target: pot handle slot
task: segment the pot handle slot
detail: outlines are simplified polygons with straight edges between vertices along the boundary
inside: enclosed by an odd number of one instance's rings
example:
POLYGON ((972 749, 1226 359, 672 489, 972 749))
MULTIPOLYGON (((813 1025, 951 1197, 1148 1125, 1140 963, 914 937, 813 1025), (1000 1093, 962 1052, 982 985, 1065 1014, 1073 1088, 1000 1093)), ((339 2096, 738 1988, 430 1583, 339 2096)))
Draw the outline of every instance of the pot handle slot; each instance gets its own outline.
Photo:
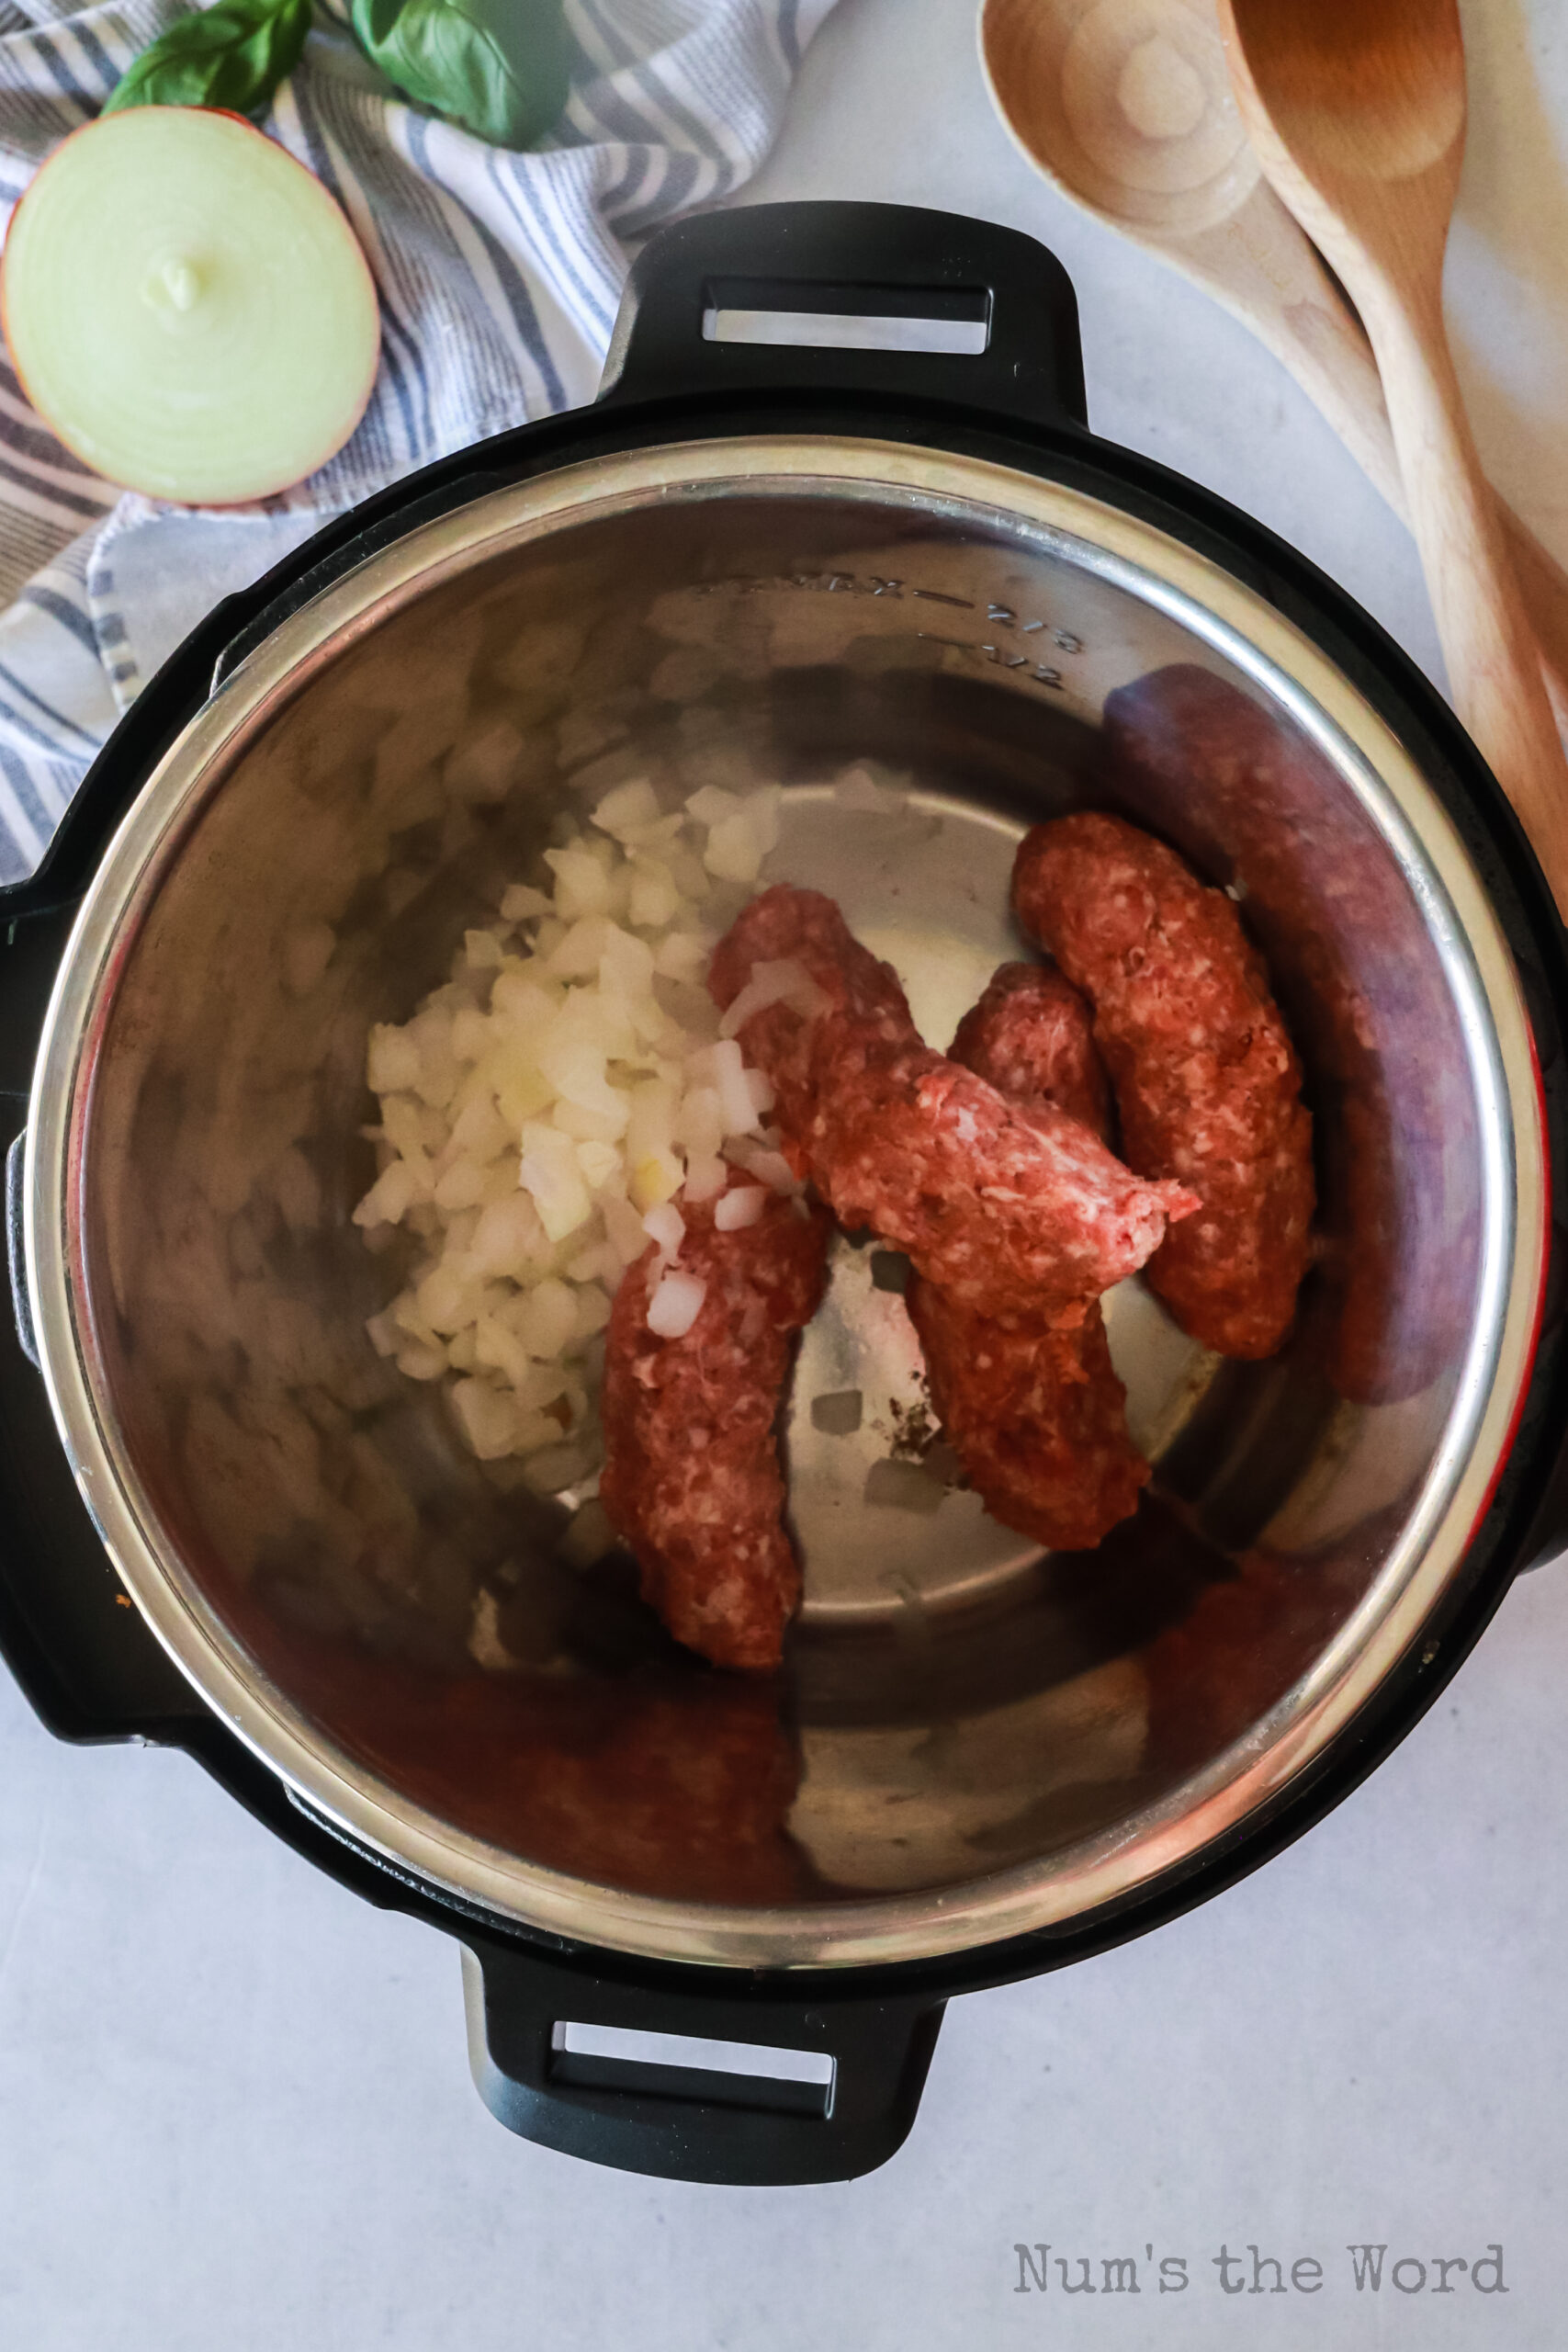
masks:
POLYGON ((463 1958, 470 2063, 481 2096, 496 2119, 521 2136, 591 2162, 660 2177, 725 2185, 789 2185, 852 2179, 888 2160, 913 2124, 944 2007, 928 1996, 810 2002, 764 1991, 741 1972, 691 1971, 735 1984, 694 1990, 618 1981, 533 1951, 466 1942, 463 1958))
POLYGON ((997 225, 914 207, 822 200, 748 207, 679 222, 652 238, 631 267, 605 366, 599 400, 613 402, 694 395, 869 394, 891 402, 939 401, 1033 426, 1084 427, 1087 418, 1076 294, 1063 265, 1033 238, 997 225))

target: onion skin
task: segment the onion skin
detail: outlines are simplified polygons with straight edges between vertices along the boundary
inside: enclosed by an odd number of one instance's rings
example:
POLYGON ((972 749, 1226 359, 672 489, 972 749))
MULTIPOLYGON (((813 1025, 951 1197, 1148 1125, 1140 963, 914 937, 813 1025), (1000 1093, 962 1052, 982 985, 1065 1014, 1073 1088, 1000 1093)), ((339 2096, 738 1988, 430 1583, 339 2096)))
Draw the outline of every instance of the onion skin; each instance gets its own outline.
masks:
MULTIPOLYGON (((61 157, 109 124, 126 119, 124 114, 96 118, 69 134, 43 163, 14 209, 0 255, 0 335, 24 396, 61 443, 90 470, 125 489, 153 497, 165 503, 220 511, 245 506, 294 487, 328 462, 355 432, 370 399, 379 365, 379 335, 371 345, 364 383, 349 412, 352 420, 302 466, 294 466, 280 476, 259 479, 241 494, 227 498, 180 498, 158 483, 104 473, 91 451, 79 446, 68 425, 60 424, 29 386, 12 315, 13 288, 7 266, 18 222, 61 157)), ((303 175, 340 214, 372 309, 379 311, 375 277, 346 215, 315 175, 244 117, 228 108, 146 107, 134 109, 142 118, 158 115, 186 116, 193 113, 231 120, 303 175)))

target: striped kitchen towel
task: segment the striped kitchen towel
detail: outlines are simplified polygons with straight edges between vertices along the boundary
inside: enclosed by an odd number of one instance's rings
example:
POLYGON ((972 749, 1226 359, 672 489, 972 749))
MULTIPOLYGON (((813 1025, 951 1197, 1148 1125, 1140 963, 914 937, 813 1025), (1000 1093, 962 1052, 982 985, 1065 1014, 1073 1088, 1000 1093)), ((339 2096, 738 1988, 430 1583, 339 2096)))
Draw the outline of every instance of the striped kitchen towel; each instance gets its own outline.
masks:
MULTIPOLYGON (((148 675, 220 597, 256 578, 321 522, 404 473, 481 437, 593 396, 632 244, 673 216, 722 200, 751 176, 772 144, 801 53, 835 0, 566 0, 575 54, 570 103, 547 148, 505 152, 400 102, 346 33, 346 0, 321 0, 302 65, 282 87, 265 127, 336 194, 364 246, 378 284, 383 334, 381 369, 366 415, 344 450, 298 489, 249 508, 203 513, 120 493, 81 468, 30 412, 0 350, 0 882, 30 873, 94 753, 148 675)), ((0 0, 0 233, 34 170, 63 136, 95 113, 130 60, 182 10, 168 0, 109 0, 78 10, 55 0, 0 0)))

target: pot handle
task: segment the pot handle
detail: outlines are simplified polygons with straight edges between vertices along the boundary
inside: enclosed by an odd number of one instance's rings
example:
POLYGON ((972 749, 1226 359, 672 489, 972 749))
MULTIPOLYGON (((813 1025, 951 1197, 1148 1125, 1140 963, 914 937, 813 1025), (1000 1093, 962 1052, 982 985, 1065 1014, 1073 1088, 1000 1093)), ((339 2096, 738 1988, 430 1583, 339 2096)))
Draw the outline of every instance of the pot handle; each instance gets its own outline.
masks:
POLYGON ((466 1939, 463 1959, 470 2061, 477 2086, 493 2115, 520 2136, 591 2162, 664 2178, 737 2186, 795 2185, 852 2179, 883 2164, 900 2147, 913 2122, 944 2008, 928 1996, 812 2002, 760 1989, 755 1979, 731 1972, 689 1971, 681 1990, 619 1982, 540 1953, 466 1939), (755 2052, 753 2072, 717 2071, 713 2063, 716 2041, 733 2058, 755 2052), (739 1987, 689 1990, 691 1980, 710 1973, 739 1987), (604 2050, 606 2040, 638 2036, 637 2054, 604 2050), (705 2058, 662 2041, 671 2035, 708 2045, 705 2058))
POLYGON ((691 395, 868 394, 902 404, 916 397, 1032 425, 1084 427, 1087 418, 1077 300, 1069 277, 1055 256, 1033 239, 1011 229, 919 207, 823 201, 750 206, 682 221, 654 236, 631 266, 600 388, 604 403, 691 395), (852 338, 886 333, 888 321, 925 322, 923 346, 874 347, 852 338))

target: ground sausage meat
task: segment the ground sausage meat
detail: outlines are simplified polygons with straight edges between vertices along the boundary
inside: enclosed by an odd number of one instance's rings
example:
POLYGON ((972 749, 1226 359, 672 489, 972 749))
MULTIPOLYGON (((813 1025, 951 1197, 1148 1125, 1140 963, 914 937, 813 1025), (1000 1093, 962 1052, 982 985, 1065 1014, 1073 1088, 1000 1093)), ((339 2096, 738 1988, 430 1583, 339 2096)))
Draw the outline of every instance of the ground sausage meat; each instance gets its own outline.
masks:
POLYGON ((783 1001, 746 1020, 739 1032, 748 1062, 764 1070, 776 1089, 775 1113, 792 1164, 813 1180, 844 1227, 868 1227, 908 1254, 919 1272, 981 1312, 1006 1313, 1028 1295, 1065 1326, 1082 1322, 1088 1301, 1144 1262, 1162 1240, 1168 1220, 1192 1211, 1198 1197, 1179 1182, 1134 1177, 1085 1125, 1046 1102, 1018 1113, 984 1080, 921 1044, 895 975, 855 942, 831 899, 781 885, 750 902, 713 954, 709 987, 721 1009, 731 1005, 761 961, 797 962, 826 1001, 808 1012, 783 1001))
POLYGON ((1107 1143, 1111 1136, 1111 1108, 1108 1078, 1093 1039, 1092 1016, 1084 997, 1055 967, 1032 963, 1010 963, 998 967, 981 997, 959 1023, 949 1056, 987 1081, 1017 1108, 1043 1099, 1072 1116, 1107 1143))
POLYGON ((1473 1137, 1462 1041, 1447 992, 1430 985, 1430 944, 1408 885, 1324 753, 1229 682, 1190 664, 1151 673, 1106 697, 1103 734, 1120 802, 1164 830, 1196 861, 1244 888, 1247 922, 1290 1008, 1293 1035, 1315 1079, 1316 1160, 1324 1184, 1316 1221, 1319 1308, 1305 1335, 1337 1391, 1352 1402, 1393 1402, 1422 1390, 1460 1361, 1477 1276, 1479 1238, 1475 1203, 1453 1181, 1473 1137))
MULTIPOLYGON (((759 965, 795 964, 824 1001, 823 1013, 834 1033, 897 1045, 919 1041, 901 983, 893 970, 852 937, 835 901, 821 893, 780 885, 753 899, 713 953, 708 988, 721 1009, 728 1010, 759 965)), ((774 1116, 787 1137, 807 1128, 816 1106, 818 1022, 804 1018, 796 1006, 783 1001, 752 1014, 740 1031, 750 1066, 764 1069, 775 1090, 774 1116)))
POLYGON ((701 1309, 684 1336, 662 1339, 648 1327, 648 1303, 665 1268, 654 1247, 627 1271, 616 1294, 608 1331, 601 1410, 606 1456, 600 1494, 609 1518, 638 1559, 643 1594, 678 1639, 722 1667, 768 1668, 780 1663, 784 1631, 800 1600, 801 1572, 783 1520, 785 1488, 776 1428, 795 1336, 809 1320, 822 1297, 830 1221, 824 1210, 770 1193, 758 1222, 725 1232, 715 1225, 716 1203, 681 1205, 686 1228, 678 1268, 705 1284, 701 1309))
POLYGON ((1021 844, 1013 883, 1018 917, 1095 1005, 1095 1037, 1111 1075, 1127 1161, 1148 1176, 1179 1179, 1201 1197, 1201 1213, 1175 1227, 1148 1265, 1148 1279, 1189 1333, 1224 1354, 1254 1360, 1273 1353, 1289 1331, 1306 1261, 1314 1199, 1310 1118, 1300 1098, 1301 1069, 1258 957, 1224 892, 1202 887, 1175 853, 1122 820, 1085 811, 1034 829, 1021 844))
MULTIPOLYGON (((914 1274, 906 1299, 924 1352, 932 1402, 971 1485, 994 1518, 1055 1550, 1089 1549, 1134 1510, 1150 1472, 1126 1430, 1124 1390, 1112 1367, 1102 1314, 1095 1300, 1077 1330, 1056 1329, 1037 1314, 989 1318, 914 1274)), ((1058 972, 1048 967, 1014 964, 1002 967, 954 1035, 952 1054, 1021 1108, 1044 1098, 1104 1135, 1109 1122, 1108 1090, 1085 1001, 1058 972)))

